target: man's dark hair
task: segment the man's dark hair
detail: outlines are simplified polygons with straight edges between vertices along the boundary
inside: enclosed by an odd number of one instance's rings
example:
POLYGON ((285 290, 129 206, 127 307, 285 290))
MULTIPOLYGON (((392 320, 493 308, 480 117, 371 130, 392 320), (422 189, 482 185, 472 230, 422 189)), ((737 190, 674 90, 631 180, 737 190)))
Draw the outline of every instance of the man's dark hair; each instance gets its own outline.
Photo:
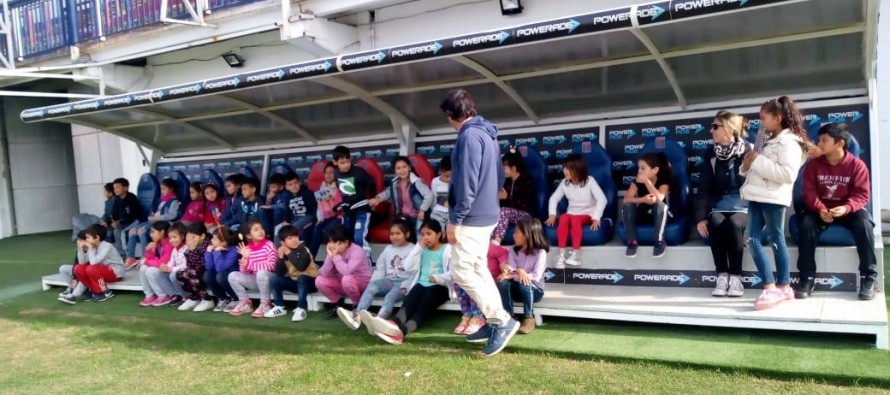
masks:
POLYGON ((343 158, 351 159, 351 154, 350 149, 344 146, 340 145, 335 147, 332 151, 332 156, 334 161, 337 161, 343 158))
POLYGON ((114 180, 112 184, 118 184, 124 187, 128 188, 130 185, 129 181, 125 178, 118 178, 114 180))
POLYGON ((844 150, 848 151, 852 136, 846 123, 829 123, 819 128, 818 135, 820 136, 824 134, 829 136, 833 139, 835 143, 842 141, 844 142, 844 150))
POLYGON ((466 91, 462 89, 458 89, 450 91, 445 99, 440 103, 440 109, 451 119, 456 121, 465 118, 473 117, 477 115, 475 103, 471 95, 466 91))

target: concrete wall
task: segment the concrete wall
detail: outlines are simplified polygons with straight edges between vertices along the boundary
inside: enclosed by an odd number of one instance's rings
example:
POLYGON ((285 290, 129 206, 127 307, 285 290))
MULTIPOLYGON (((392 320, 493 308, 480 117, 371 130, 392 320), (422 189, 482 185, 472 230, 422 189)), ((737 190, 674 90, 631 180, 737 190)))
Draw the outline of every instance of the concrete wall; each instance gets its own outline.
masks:
POLYGON ((77 212, 78 200, 76 188, 74 159, 69 125, 49 122, 45 123, 23 124, 18 117, 10 114, 17 114, 27 108, 56 104, 58 101, 28 98, 7 98, 3 100, 4 128, 6 136, 16 229, 18 235, 70 229, 71 217, 77 212))
MULTIPOLYGON (((879 141, 879 149, 881 153, 890 153, 890 0, 881 0, 877 37, 878 41, 877 56, 877 90, 876 94, 878 101, 877 114, 871 114, 872 117, 877 117, 878 123, 878 130, 871 132, 877 134, 879 141)), ((890 183, 882 182, 880 186, 881 199, 880 208, 890 208, 890 183)), ((890 174, 890 160, 882 160, 881 165, 881 174, 890 174)))

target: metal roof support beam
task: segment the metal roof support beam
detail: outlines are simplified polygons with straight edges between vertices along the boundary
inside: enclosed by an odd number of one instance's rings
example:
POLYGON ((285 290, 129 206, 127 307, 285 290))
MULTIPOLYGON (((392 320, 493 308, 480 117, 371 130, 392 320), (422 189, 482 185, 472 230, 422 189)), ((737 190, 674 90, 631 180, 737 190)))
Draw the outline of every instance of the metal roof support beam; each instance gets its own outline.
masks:
POLYGON ((305 129, 282 117, 253 104, 225 95, 219 95, 218 98, 228 101, 232 103, 253 111, 289 129, 308 141, 315 143, 317 139, 306 131, 305 129))
POLYGON ((678 82, 676 75, 655 44, 647 34, 640 28, 638 14, 638 5, 634 4, 631 8, 630 13, 632 25, 633 26, 630 30, 650 52, 663 71, 677 98, 679 105, 685 109, 688 104, 687 100, 678 82))
POLYGON ((864 37, 865 60, 864 63, 864 76, 867 81, 876 77, 877 41, 878 20, 880 9, 880 0, 866 0, 866 27, 864 37))
POLYGON ((419 130, 418 126, 409 118, 404 114, 393 106, 373 94, 357 84, 349 81, 343 78, 331 77, 324 77, 310 80, 313 82, 321 84, 331 88, 339 90, 358 99, 363 101, 389 117, 395 123, 408 126, 417 131, 419 130))
POLYGON ((173 123, 197 133, 198 133, 212 140, 218 144, 230 150, 234 151, 236 147, 218 135, 205 129, 168 115, 140 108, 133 108, 132 111, 155 117, 160 118, 168 122, 173 123))
POLYGON ((450 58, 453 60, 472 69, 480 74, 500 88, 506 94, 524 111, 531 121, 537 124, 540 119, 524 98, 511 86, 489 69, 483 65, 471 59, 461 55, 450 58))

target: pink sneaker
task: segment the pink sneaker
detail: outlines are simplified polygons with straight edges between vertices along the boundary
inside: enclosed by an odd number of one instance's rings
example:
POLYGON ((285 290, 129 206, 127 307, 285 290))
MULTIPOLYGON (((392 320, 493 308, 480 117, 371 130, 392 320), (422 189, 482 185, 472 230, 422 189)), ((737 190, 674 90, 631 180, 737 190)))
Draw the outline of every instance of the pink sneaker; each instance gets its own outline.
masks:
POLYGON ((470 318, 464 315, 461 319, 460 323, 454 328, 453 333, 457 334, 461 334, 465 331, 470 318))
POLYGON ((235 316, 239 316, 245 314, 251 313, 253 309, 252 303, 248 298, 247 300, 239 301, 235 306, 229 313, 230 315, 235 316))
POLYGON ((754 310, 765 310, 774 307, 785 300, 785 296, 783 291, 776 288, 771 289, 762 291, 762 292, 755 301, 754 310))
POLYGON ((780 289, 782 292, 784 301, 791 301, 795 299, 794 293, 793 289, 789 287, 789 288, 780 289))
POLYGON ((150 307, 158 298, 155 296, 148 296, 142 300, 139 304, 142 307, 150 307))
POLYGON ((174 299, 173 297, 169 296, 162 296, 164 297, 159 297, 150 305, 153 307, 159 307, 169 305, 174 299))
POLYGON ((476 317, 472 317, 469 321, 463 333, 465 335, 470 335, 474 334, 483 328, 486 324, 485 318, 476 317))
POLYGON ((252 312, 251 316, 255 318, 263 318, 266 313, 273 308, 271 301, 261 301, 256 309, 252 312))

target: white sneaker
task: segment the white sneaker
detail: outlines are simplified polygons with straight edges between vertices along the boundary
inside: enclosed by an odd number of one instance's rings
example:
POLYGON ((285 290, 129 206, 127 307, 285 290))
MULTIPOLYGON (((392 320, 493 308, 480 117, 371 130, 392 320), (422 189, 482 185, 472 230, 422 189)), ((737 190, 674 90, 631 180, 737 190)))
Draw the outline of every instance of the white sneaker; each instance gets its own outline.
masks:
POLYGON ((565 257, 562 253, 558 253, 558 255, 555 262, 555 268, 558 269, 564 269, 566 261, 565 257))
POLYGON ((346 326, 353 330, 357 330, 361 325, 361 323, 353 313, 354 312, 341 307, 337 307, 337 313, 338 317, 343 321, 346 326))
POLYGON ((292 322, 299 322, 305 320, 307 317, 307 313, 305 309, 300 308, 296 308, 293 312, 292 319, 291 317, 292 322))
POLYGON ((367 310, 360 311, 359 317, 362 324, 364 324, 369 335, 376 336, 377 334, 372 324, 374 317, 374 315, 367 310))
POLYGON ((213 312, 223 312, 225 308, 228 304, 229 302, 228 300, 220 299, 215 306, 213 310, 213 312))
POLYGON ((580 266, 581 264, 581 260, 579 255, 577 251, 572 251, 569 256, 565 261, 565 264, 572 266, 580 266))
POLYGON ((202 312, 214 309, 214 302, 211 300, 203 300, 192 310, 195 312, 202 312))
POLYGON ((712 292, 712 296, 718 297, 727 296, 727 291, 729 287, 729 276, 724 274, 720 274, 722 275, 718 275, 715 288, 712 292))
POLYGON ((734 275, 730 277, 728 289, 725 296, 734 297, 740 297, 744 295, 744 286, 741 280, 740 276, 734 275))
POLYGON ((179 306, 178 309, 180 311, 186 311, 194 309, 200 302, 201 301, 196 300, 188 299, 179 306))
POLYGON ((264 313, 264 317, 267 318, 274 318, 286 315, 286 313, 287 313, 285 308, 281 306, 275 305, 274 307, 264 313))
POLYGON ((68 295, 72 293, 73 291, 74 290, 70 287, 67 287, 63 292, 58 294, 58 298, 59 296, 60 298, 68 295))

